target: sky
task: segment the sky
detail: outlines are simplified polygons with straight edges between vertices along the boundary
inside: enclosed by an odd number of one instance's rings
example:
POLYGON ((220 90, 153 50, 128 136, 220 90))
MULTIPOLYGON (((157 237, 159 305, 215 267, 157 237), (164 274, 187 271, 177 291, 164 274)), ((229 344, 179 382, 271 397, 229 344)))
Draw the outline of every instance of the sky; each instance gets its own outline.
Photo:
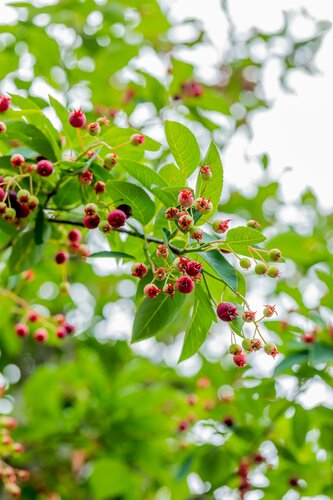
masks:
MULTIPOLYGON (((277 79, 277 67, 273 64, 266 68, 263 83, 266 95, 270 98, 273 104, 270 110, 257 113, 252 121, 253 131, 253 138, 249 140, 243 132, 236 133, 223 156, 226 179, 238 179, 236 186, 245 191, 261 176, 261 170, 255 161, 246 162, 245 155, 251 158, 264 152, 269 153, 271 173, 282 182, 282 193, 287 201, 295 201, 308 185, 314 190, 319 197, 322 207, 327 211, 333 208, 332 184, 333 178, 332 124, 333 108, 333 60, 332 56, 333 38, 332 28, 326 36, 323 44, 317 55, 316 64, 319 71, 315 76, 296 71, 290 76, 289 83, 295 93, 286 93, 279 85, 277 79)), ((281 0, 277 2, 269 2, 265 0, 233 0, 229 2, 231 16, 239 32, 246 32, 252 27, 257 27, 266 32, 273 32, 281 27, 283 20, 283 11, 298 11, 305 8, 315 19, 333 21, 333 2, 328 0, 281 0)), ((221 10, 219 0, 168 0, 167 4, 175 21, 184 17, 195 17, 201 20, 207 33, 217 47, 216 55, 221 54, 226 43, 226 20, 221 10)), ((298 21, 293 28, 299 39, 312 33, 312 23, 298 21)), ((215 56, 211 52, 203 50, 198 53, 199 64, 208 70, 215 56)))

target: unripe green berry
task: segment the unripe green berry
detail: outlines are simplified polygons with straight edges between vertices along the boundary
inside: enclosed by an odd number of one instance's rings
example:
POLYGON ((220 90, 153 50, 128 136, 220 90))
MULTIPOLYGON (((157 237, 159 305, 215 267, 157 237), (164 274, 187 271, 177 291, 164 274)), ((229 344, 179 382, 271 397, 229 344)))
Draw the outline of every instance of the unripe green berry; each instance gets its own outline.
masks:
POLYGON ((34 210, 39 204, 39 199, 35 196, 30 196, 29 201, 29 208, 30 210, 34 210))
POLYGON ((278 277, 280 273, 278 267, 276 266, 270 266, 267 271, 267 275, 272 278, 274 278, 278 277))
POLYGON ((249 220, 247 223, 247 227, 249 227, 255 229, 259 228, 260 227, 260 223, 254 220, 249 220))
POLYGON ((242 341, 242 347, 247 351, 251 351, 252 349, 251 339, 247 338, 242 341))
POLYGON ((277 262, 281 260, 282 255, 280 250, 278 249, 271 249, 269 252, 269 259, 274 262, 277 262))
POLYGON ((6 211, 3 217, 7 222, 11 222, 15 219, 16 215, 16 213, 15 209, 11 208, 12 207, 7 207, 6 211))
POLYGON ((264 350, 266 354, 273 355, 275 353, 277 353, 277 349, 274 343, 266 343, 264 347, 264 350))
POLYGON ((239 344, 235 343, 234 343, 230 345, 229 349, 229 353, 233 355, 238 354, 240 354, 242 352, 242 348, 239 344))
POLYGON ((96 136, 100 134, 101 128, 99 123, 97 122, 93 122, 89 124, 87 128, 90 136, 96 136))
POLYGON ((109 153, 104 157, 104 161, 103 164, 105 168, 110 169, 111 169, 116 165, 117 161, 117 154, 115 153, 109 153))
POLYGON ((240 266, 244 269, 249 269, 251 266, 251 262, 249 258, 243 257, 245 258, 240 259, 240 266))
POLYGON ((260 262, 256 264, 255 269, 255 273, 259 275, 263 275, 267 273, 267 265, 265 263, 261 262, 260 262))
POLYGON ((108 233, 112 231, 112 227, 111 226, 107 220, 104 220, 100 222, 98 227, 101 232, 104 233, 108 233))
POLYGON ((6 214, 5 213, 7 209, 7 206, 5 202, 0 202, 0 215, 6 214))
POLYGON ((22 189, 18 191, 17 196, 18 201, 22 202, 23 203, 28 203, 30 198, 30 194, 28 190, 22 189))

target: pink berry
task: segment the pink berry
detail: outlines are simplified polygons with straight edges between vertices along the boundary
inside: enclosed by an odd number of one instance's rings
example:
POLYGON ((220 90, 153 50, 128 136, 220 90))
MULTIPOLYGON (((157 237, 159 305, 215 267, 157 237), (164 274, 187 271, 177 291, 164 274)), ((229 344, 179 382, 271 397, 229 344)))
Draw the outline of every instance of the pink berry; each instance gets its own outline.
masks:
POLYGON ((69 124, 76 128, 80 128, 84 127, 86 123, 86 119, 85 115, 80 108, 79 110, 74 110, 70 113, 69 118, 69 124))
POLYGON ((210 200, 208 200, 202 197, 195 199, 194 207, 197 211, 203 214, 207 214, 211 212, 213 210, 213 206, 210 200))
POLYGON ((11 98, 9 97, 3 96, 5 95, 0 95, 0 112, 3 112, 9 109, 11 101, 11 98))
POLYGON ((80 173, 78 176, 78 180, 80 184, 85 185, 89 185, 92 183, 93 179, 93 174, 89 169, 85 171, 80 173))
POLYGON ((30 311, 27 316, 27 320, 32 323, 34 323, 38 321, 39 317, 38 313, 34 311, 30 311))
POLYGON ((101 130, 101 127, 99 123, 97 122, 93 122, 89 124, 87 128, 88 130, 89 135, 94 136, 99 135, 101 130))
POLYGON ((184 189, 186 188, 182 189, 178 196, 178 200, 180 205, 185 208, 189 208, 190 207, 194 204, 194 200, 193 191, 189 189, 184 189))
POLYGON ((248 310, 243 312, 242 318, 245 322, 249 323, 254 321, 255 319, 255 314, 257 313, 248 310))
POLYGON ((275 305, 265 305, 265 307, 263 311, 263 315, 266 317, 272 317, 274 313, 277 314, 275 305))
POLYGON ((176 282, 176 286, 179 292, 186 294, 188 294, 192 292, 194 288, 194 283, 192 279, 190 277, 186 276, 181 276, 183 277, 178 278, 176 282))
POLYGON ((160 290, 155 284, 151 283, 147 285, 144 288, 143 292, 145 296, 149 299, 152 299, 156 297, 160 292, 160 290))
POLYGON ((223 302, 218 305, 218 306, 216 311, 218 316, 222 321, 229 322, 234 320, 238 315, 237 309, 234 304, 227 302, 223 302))
POLYGON ((157 257, 161 257, 165 259, 167 258, 169 254, 169 250, 167 246, 163 244, 161 245, 159 245, 156 250, 156 255, 157 257))
POLYGON ((311 331, 313 332, 303 333, 301 336, 301 340, 305 343, 311 343, 315 342, 316 332, 317 331, 311 331))
POLYGON ((130 141, 132 145, 137 146, 144 144, 145 140, 145 139, 144 135, 140 134, 134 134, 130 137, 130 141))
POLYGON ((56 330, 56 334, 57 338, 58 338, 62 339, 66 337, 67 333, 66 328, 62 326, 60 327, 56 330))
POLYGON ((18 336, 23 337, 27 336, 29 333, 29 329, 27 325, 23 323, 17 323, 15 326, 15 331, 18 336))
POLYGON ((15 154, 11 156, 10 161, 13 167, 18 168, 23 166, 25 162, 25 158, 20 154, 15 154))
POLYGON ((60 251, 56 253, 55 258, 55 262, 58 264, 64 264, 68 259, 68 255, 67 253, 63 251, 60 251))
POLYGON ((264 349, 265 353, 275 358, 279 353, 274 343, 266 343, 264 347, 264 349))
POLYGON ((105 192, 106 184, 104 182, 100 181, 99 181, 95 183, 94 187, 94 191, 98 194, 105 192))
POLYGON ((126 214, 121 210, 117 209, 115 210, 114 210, 109 213, 107 218, 110 225, 113 229, 118 229, 124 225, 126 221, 126 214))
POLYGON ((225 220, 219 219, 217 219, 213 221, 212 225, 212 229, 217 233, 224 233, 228 230, 230 221, 232 221, 229 219, 225 220))
POLYGON ((178 427, 179 432, 183 432, 186 431, 189 425, 188 421, 183 420, 179 422, 178 427))
POLYGON ((100 222, 100 217, 96 214, 97 215, 90 216, 86 215, 83 219, 83 225, 88 229, 93 229, 97 228, 100 222))
POLYGON ((165 279, 166 273, 167 272, 165 268, 161 267, 155 267, 154 271, 154 275, 155 279, 160 280, 160 281, 165 279))
POLYGON ((47 160, 41 160, 37 163, 37 167, 36 169, 38 174, 43 177, 47 177, 51 175, 53 172, 53 166, 51 162, 47 160))
POLYGON ((68 236, 67 235, 69 241, 73 242, 77 242, 81 241, 82 237, 82 236, 81 232, 77 229, 72 229, 74 230, 69 231, 68 236))
POLYGON ((141 279, 147 274, 148 270, 147 266, 145 264, 141 263, 134 263, 132 267, 132 276, 137 277, 140 279, 141 279))
POLYGON ((34 339, 38 342, 42 343, 46 341, 48 338, 48 332, 43 328, 38 328, 34 333, 34 339))
POLYGON ((245 354, 241 353, 239 354, 233 355, 233 362, 239 367, 244 367, 247 363, 247 359, 245 354))
POLYGON ((192 81, 186 82, 182 84, 182 89, 186 97, 199 97, 203 94, 204 90, 201 84, 193 80, 192 81))
POLYGON ((179 228, 184 231, 186 231, 190 229, 190 227, 192 227, 194 223, 193 218, 188 214, 184 215, 183 214, 180 218, 179 216, 178 222, 179 228))
POLYGON ((189 276, 194 277, 198 276, 200 273, 202 268, 202 264, 198 262, 195 261, 191 261, 187 263, 186 268, 186 272, 189 276))

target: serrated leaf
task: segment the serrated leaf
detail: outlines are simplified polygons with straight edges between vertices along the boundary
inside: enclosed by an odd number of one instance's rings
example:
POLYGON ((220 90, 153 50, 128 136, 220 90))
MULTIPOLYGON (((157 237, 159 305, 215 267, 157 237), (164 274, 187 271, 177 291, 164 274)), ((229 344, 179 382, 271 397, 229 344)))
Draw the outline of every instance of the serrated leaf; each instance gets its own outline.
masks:
POLYGON ((165 125, 165 130, 166 136, 169 146, 178 166, 187 179, 198 166, 200 161, 200 150, 196 139, 192 132, 186 127, 180 123, 166 120, 165 125))
POLYGON ((146 188, 153 192, 154 186, 167 187, 168 183, 156 172, 151 168, 143 164, 130 160, 119 160, 118 163, 128 174, 137 180, 146 188))
POLYGON ((266 240, 266 237, 260 232, 255 229, 249 227, 243 226, 231 229, 227 233, 226 241, 232 249, 236 249, 240 247, 252 246, 262 242, 266 240))
POLYGON ((222 195, 223 183, 223 168, 219 152, 214 142, 211 142, 205 158, 203 162, 204 165, 208 165, 211 170, 213 174, 212 178, 210 180, 206 181, 202 179, 201 175, 199 174, 196 186, 196 190, 197 196, 205 195, 203 196, 207 199, 210 199, 213 205, 213 210, 210 214, 210 217, 212 217, 218 209, 218 205, 222 195))
POLYGON ((107 192, 114 201, 121 200, 119 203, 125 203, 131 206, 133 213, 133 217, 143 224, 145 225, 153 218, 155 211, 155 205, 146 192, 140 187, 128 182, 122 181, 109 181, 107 184, 107 192))
POLYGON ((216 321, 216 316, 209 298, 201 286, 197 286, 195 290, 194 303, 193 310, 191 316, 191 322, 186 331, 182 350, 179 362, 189 358, 197 352, 204 342, 206 338, 213 321, 216 321))
POLYGON ((89 259, 92 258, 119 258, 135 260, 133 256, 123 252, 113 251, 100 251, 89 255, 89 259))
POLYGON ((154 336, 163 328, 167 326, 171 323, 179 312, 185 299, 185 295, 178 293, 172 298, 162 292, 154 299, 145 298, 139 307, 135 317, 132 335, 132 343, 154 336))
POLYGON ((22 121, 11 121, 7 123, 7 134, 12 137, 14 137, 22 142, 31 149, 38 152, 42 156, 43 156, 52 161, 56 161, 57 158, 48 137, 36 127, 34 125, 28 124, 22 121))

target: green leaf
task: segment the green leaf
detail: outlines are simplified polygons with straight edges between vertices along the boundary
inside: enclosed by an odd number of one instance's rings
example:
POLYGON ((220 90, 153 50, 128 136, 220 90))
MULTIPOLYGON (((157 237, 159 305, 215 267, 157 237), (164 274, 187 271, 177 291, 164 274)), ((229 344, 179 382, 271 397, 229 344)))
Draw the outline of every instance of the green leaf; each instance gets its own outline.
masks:
POLYGON ((51 105, 54 109, 57 115, 61 122, 62 126, 62 130, 68 140, 70 145, 77 140, 77 133, 75 129, 69 123, 68 119, 69 113, 65 107, 58 101, 49 94, 49 100, 51 105))
POLYGON ((107 192, 114 201, 119 201, 119 203, 126 203, 132 207, 133 217, 143 224, 145 225, 153 218, 155 211, 155 205, 146 192, 141 188, 129 182, 121 181, 109 181, 107 184, 107 192))
POLYGON ((234 291, 237 291, 238 282, 237 275, 235 270, 218 250, 211 251, 205 252, 200 252, 201 257, 205 260, 226 285, 234 291))
POLYGON ((33 150, 37 152, 41 155, 52 161, 56 161, 57 158, 55 154, 54 150, 47 137, 37 128, 34 125, 28 124, 22 121, 11 121, 7 123, 7 132, 8 136, 13 137, 21 141, 26 145, 33 150))
POLYGON ((119 259, 117 258, 130 259, 134 259, 134 257, 133 256, 123 252, 113 251, 100 251, 89 255, 89 259, 92 258, 114 258, 119 259))
MULTIPOLYGON (((106 142, 114 147, 129 141, 132 134, 141 133, 132 128, 123 128, 113 127, 103 134, 103 138, 106 142)), ((145 139, 144 143, 136 148, 136 147, 130 144, 125 146, 132 149, 152 151, 157 151, 161 148, 161 144, 148 136, 145 135, 145 139)), ((119 150, 123 152, 123 149, 119 150)))
POLYGON ((328 363, 333 361, 333 347, 330 345, 318 342, 314 342, 311 347, 311 348, 309 352, 309 361, 310 361, 312 365, 320 363, 328 363))
POLYGON ((182 350, 179 362, 189 358, 196 353, 204 342, 213 321, 216 321, 216 317, 212 305, 208 296, 201 286, 195 286, 194 307, 191 316, 191 322, 186 331, 182 350))
POLYGON ((299 352, 290 356, 284 358, 276 367, 274 371, 274 375, 279 375, 290 369, 293 365, 298 364, 303 364, 307 362, 308 361, 309 351, 307 350, 302 350, 304 351, 299 351, 299 352))
POLYGON ((197 196, 203 195, 212 202, 214 209, 210 216, 211 218, 217 210, 221 198, 223 186, 223 168, 219 152, 214 142, 211 142, 205 158, 203 162, 204 165, 208 165, 211 170, 213 174, 212 178, 210 180, 206 181, 202 179, 201 175, 198 176, 196 187, 197 196))
POLYGON ((304 445, 305 439, 307 433, 308 427, 308 418, 306 410, 300 406, 296 406, 295 413, 292 419, 292 426, 294 439, 297 446, 300 447, 304 445))
POLYGON ((151 168, 143 164, 134 161, 128 160, 119 160, 118 163, 128 174, 140 182, 144 187, 153 192, 154 186, 167 187, 168 183, 156 172, 151 168))
POLYGON ((189 177, 198 166, 200 161, 200 150, 196 139, 192 132, 185 126, 179 123, 171 121, 165 121, 165 131, 167 140, 171 151, 175 159, 177 164, 186 177, 189 177))
POLYGON ((132 335, 132 343, 154 336, 163 328, 170 324, 178 314, 185 299, 185 295, 178 293, 172 298, 161 292, 156 298, 152 299, 145 298, 139 307, 135 317, 132 335))
POLYGON ((256 230, 245 226, 230 229, 227 233, 226 241, 233 250, 237 251, 243 247, 253 246, 266 240, 266 238, 263 234, 256 230))
POLYGON ((89 479, 94 498, 98 500, 120 497, 125 498, 124 496, 128 490, 132 481, 132 476, 124 463, 110 458, 101 458, 93 462, 92 474, 89 479), (123 481, 126 476, 127 480, 123 481))
POLYGON ((34 232, 35 231, 31 230, 19 236, 16 241, 13 247, 12 252, 9 259, 9 269, 11 274, 17 274, 23 271, 33 267, 40 262, 43 256, 44 252, 44 244, 36 245, 34 236, 34 232))

